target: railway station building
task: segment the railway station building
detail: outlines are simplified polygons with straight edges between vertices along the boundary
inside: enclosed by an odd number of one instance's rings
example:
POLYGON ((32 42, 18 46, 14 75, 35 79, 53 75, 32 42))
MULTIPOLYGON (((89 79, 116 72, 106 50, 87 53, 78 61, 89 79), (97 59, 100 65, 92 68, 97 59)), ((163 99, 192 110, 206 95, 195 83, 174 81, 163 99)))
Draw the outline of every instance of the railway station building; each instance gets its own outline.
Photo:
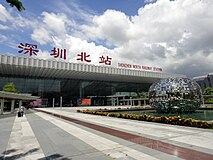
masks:
POLYGON ((137 70, 122 68, 118 68, 106 66, 102 66, 80 63, 72 63, 54 60, 46 60, 29 57, 25 57, 12 55, 0 55, 0 90, 2 90, 3 86, 9 82, 13 82, 15 86, 20 93, 28 93, 41 98, 42 99, 47 99, 48 103, 47 105, 52 106, 52 100, 54 97, 56 107, 60 102, 60 97, 63 97, 63 106, 73 106, 82 105, 82 100, 86 100, 91 106, 114 105, 119 101, 113 101, 113 97, 122 97, 123 99, 130 97, 132 93, 137 94, 143 92, 147 92, 151 84, 163 78, 186 77, 185 75, 173 74, 141 70, 137 70))

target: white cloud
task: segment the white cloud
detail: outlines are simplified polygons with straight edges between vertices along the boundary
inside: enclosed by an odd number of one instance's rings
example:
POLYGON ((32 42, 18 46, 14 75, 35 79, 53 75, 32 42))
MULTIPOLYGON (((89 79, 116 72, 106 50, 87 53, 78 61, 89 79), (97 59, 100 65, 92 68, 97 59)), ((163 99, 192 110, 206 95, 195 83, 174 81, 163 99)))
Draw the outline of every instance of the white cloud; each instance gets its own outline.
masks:
POLYGON ((7 40, 7 37, 3 35, 0 34, 0 42, 3 42, 7 40))
POLYGON ((162 66, 165 72, 186 73, 190 76, 202 74, 197 72, 197 68, 200 68, 204 73, 212 72, 213 64, 213 59, 207 59, 207 56, 212 56, 213 52, 213 43, 212 45, 213 37, 213 10, 212 12, 213 4, 210 0, 178 0, 174 1, 166 0, 158 0, 157 2, 148 4, 138 10, 138 15, 130 17, 121 12, 112 10, 107 10, 104 14, 93 18, 92 24, 82 26, 83 32, 87 37, 87 39, 95 41, 104 40, 111 44, 116 44, 117 47, 114 50, 117 58, 131 63, 144 64, 154 66, 162 66), (199 66, 196 68, 191 66, 192 61, 199 66), (199 62, 201 58, 203 62, 199 62))
POLYGON ((113 52, 113 50, 108 49, 102 46, 98 46, 94 43, 93 42, 89 43, 85 40, 80 40, 82 39, 78 38, 68 35, 67 34, 64 40, 62 40, 59 38, 55 37, 54 39, 54 43, 57 48, 66 49, 67 49, 67 60, 70 62, 80 62, 76 59, 80 57, 76 56, 82 52, 86 52, 87 55, 89 55, 91 56, 87 58, 93 61, 90 62, 93 64, 99 64, 99 57, 103 55, 106 56, 112 56, 113 52))
POLYGON ((11 19, 11 17, 9 13, 5 8, 5 7, 0 4, 0 21, 5 22, 10 19, 11 19))
MULTIPOLYGON (((69 20, 65 14, 61 14, 49 13, 45 12, 41 14, 40 21, 40 25, 34 29, 32 35, 31 33, 31 38, 41 44, 41 45, 50 44, 50 46, 62 49, 66 49, 67 53, 67 61, 72 62, 80 62, 78 61, 77 60, 78 56, 76 56, 82 52, 86 52, 91 57, 87 58, 92 60, 91 64, 99 64, 99 57, 103 55, 105 56, 109 56, 110 57, 113 53, 113 51, 105 47, 96 45, 94 42, 89 42, 80 38, 72 36, 70 30, 71 27, 76 25, 74 21, 69 20)), ((37 57, 47 59, 45 58, 53 59, 53 57, 49 55, 52 49, 52 48, 48 51, 41 51, 37 57)))
POLYGON ((111 44, 116 45, 120 45, 128 41, 131 36, 131 31, 129 31, 131 28, 132 23, 130 21, 128 16, 127 16, 123 13, 119 11, 112 10, 108 10, 102 15, 98 16, 94 16, 93 20, 91 25, 82 25, 81 27, 83 31, 83 34, 89 39, 104 39, 108 40, 111 44))
POLYGON ((17 13, 13 14, 11 9, 6 10, 6 8, 0 4, 0 29, 3 30, 15 30, 24 31, 22 30, 28 28, 32 28, 36 25, 37 21, 35 20, 25 18, 17 13))
MULTIPOLYGON (((65 14, 57 14, 53 13, 43 12, 41 15, 39 25, 36 26, 32 33, 31 38, 36 41, 43 45, 44 44, 46 44, 50 42, 53 42, 53 37, 60 37, 63 41, 63 39, 67 32, 67 27, 71 24, 73 24, 74 23, 69 20, 68 19, 65 14)), ((68 29, 69 31, 69 28, 68 29)))
POLYGON ((49 31, 45 28, 39 27, 41 28, 36 28, 33 32, 31 36, 32 39, 38 42, 42 45, 46 44, 47 43, 52 41, 49 31))
POLYGON ((0 4, 0 30, 6 30, 10 28, 6 25, 6 22, 11 20, 12 18, 10 14, 5 8, 5 7, 0 4))
POLYGON ((53 57, 50 57, 50 51, 44 50, 45 51, 39 50, 39 53, 35 56, 34 57, 41 59, 45 59, 45 60, 49 59, 53 59, 53 57))
MULTIPOLYGON (((65 61, 79 63, 88 63, 86 62, 82 62, 76 59, 79 58, 78 54, 80 54, 82 52, 86 52, 86 55, 90 56, 86 59, 91 60, 91 64, 99 65, 100 58, 103 54, 104 57, 108 56, 111 57, 113 53, 113 51, 106 48, 102 46, 98 46, 93 43, 94 42, 88 43, 87 41, 68 35, 67 34, 63 40, 62 40, 58 37, 54 37, 53 40, 53 46, 57 49, 66 49, 66 60, 62 59, 64 58, 57 57, 59 58, 55 58, 49 54, 53 53, 51 50, 54 48, 49 48, 49 50, 43 50, 45 51, 40 50, 36 57, 42 59, 54 59, 60 61, 65 61)), ((63 54, 65 52, 62 52, 62 56, 63 54)))
POLYGON ((52 13, 43 12, 42 14, 43 18, 43 22, 45 23, 47 28, 53 32, 57 33, 58 35, 63 34, 65 34, 66 33, 65 24, 68 20, 66 16, 62 14, 58 14, 52 13))
POLYGON ((79 6, 79 4, 78 4, 73 1, 66 1, 66 3, 65 3, 62 1, 57 1, 55 4, 55 12, 60 13, 63 11, 63 13, 66 13, 70 18, 68 19, 72 20, 81 21, 81 23, 86 22, 90 22, 95 14, 94 11, 93 11, 88 8, 85 7, 87 6, 79 6), (62 9, 64 10, 61 10, 62 9))
POLYGON ((5 30, 9 29, 9 27, 5 25, 0 24, 0 30, 5 30))
POLYGON ((158 1, 156 0, 144 0, 144 3, 152 3, 158 1))

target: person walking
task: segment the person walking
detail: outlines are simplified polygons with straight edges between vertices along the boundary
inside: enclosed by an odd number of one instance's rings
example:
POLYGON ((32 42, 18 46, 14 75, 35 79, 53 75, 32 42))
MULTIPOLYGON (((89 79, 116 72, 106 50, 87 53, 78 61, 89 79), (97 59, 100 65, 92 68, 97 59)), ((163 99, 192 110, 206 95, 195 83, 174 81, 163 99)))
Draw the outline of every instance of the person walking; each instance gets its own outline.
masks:
POLYGON ((24 113, 24 106, 21 106, 20 109, 21 117, 23 117, 24 113))

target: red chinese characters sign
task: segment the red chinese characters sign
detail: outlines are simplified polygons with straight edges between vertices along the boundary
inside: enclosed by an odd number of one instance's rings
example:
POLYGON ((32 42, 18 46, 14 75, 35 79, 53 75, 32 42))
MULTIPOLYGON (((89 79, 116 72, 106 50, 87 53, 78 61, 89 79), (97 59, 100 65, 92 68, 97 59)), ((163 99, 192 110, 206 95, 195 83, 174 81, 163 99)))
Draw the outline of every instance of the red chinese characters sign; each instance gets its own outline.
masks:
MULTIPOLYGON (((24 43, 26 44, 20 43, 18 47, 19 49, 20 47, 19 53, 29 54, 31 56, 35 55, 36 56, 39 51, 37 48, 37 45, 33 44, 24 43)), ((58 48, 54 47, 50 52, 51 52, 50 55, 51 56, 55 57, 53 58, 58 58, 66 60, 67 58, 67 50, 65 49, 58 48)), ((85 53, 87 52, 82 52, 79 54, 77 54, 78 58, 77 59, 78 61, 90 63, 92 61, 90 57, 90 54, 85 53)), ((105 57, 102 55, 103 56, 99 57, 100 59, 99 63, 102 63, 106 65, 111 65, 112 58, 111 58, 107 56, 105 57)))
POLYGON ((66 49, 61 49, 57 48, 56 50, 55 46, 53 50, 50 51, 53 53, 49 54, 55 58, 59 58, 57 57, 62 58, 66 60, 66 49))
POLYGON ((87 55, 86 52, 80 52, 82 53, 78 54, 79 59, 78 57, 77 60, 88 62, 91 62, 90 58, 89 60, 90 55, 87 55))
MULTIPOLYGON (((33 44, 25 43, 26 44, 20 43, 18 46, 19 49, 18 53, 28 54, 31 56, 35 55, 36 57, 39 52, 39 48, 38 50, 37 45, 33 44)), ((158 67, 153 67, 140 65, 130 64, 122 63, 118 63, 118 67, 124 68, 135 69, 145 70, 154 71, 162 71, 162 68, 158 67)), ((51 51, 50 56, 53 56, 54 58, 58 58, 66 60, 67 58, 67 50, 65 49, 58 48, 54 47, 51 51)), ((85 52, 81 52, 80 54, 77 54, 77 60, 79 61, 88 63, 92 62, 90 55, 85 52)), ((110 65, 112 64, 112 59, 111 57, 102 55, 102 56, 99 57, 99 64, 110 65)))
POLYGON ((36 54, 40 51, 37 49, 37 45, 25 43, 26 44, 20 43, 18 47, 19 48, 21 49, 17 52, 21 53, 24 52, 24 54, 29 54, 31 57, 34 53, 34 55, 38 55, 36 54))
POLYGON ((99 57, 100 59, 99 63, 103 63, 107 65, 111 65, 112 58, 108 57, 109 56, 105 57, 102 55, 103 56, 99 57))

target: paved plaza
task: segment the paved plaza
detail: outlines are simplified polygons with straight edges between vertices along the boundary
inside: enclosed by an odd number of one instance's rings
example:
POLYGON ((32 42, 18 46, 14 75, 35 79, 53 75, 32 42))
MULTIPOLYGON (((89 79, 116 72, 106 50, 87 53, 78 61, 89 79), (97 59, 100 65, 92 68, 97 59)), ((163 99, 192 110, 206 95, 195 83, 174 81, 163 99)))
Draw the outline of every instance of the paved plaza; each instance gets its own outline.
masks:
POLYGON ((83 108, 78 107, 66 108, 39 108, 36 110, 27 110, 25 115, 22 117, 18 117, 14 114, 2 115, 0 117, 0 126, 1 130, 0 135, 0 159, 11 160, 9 159, 32 160, 43 160, 47 159, 66 160, 109 160, 113 159, 126 160, 131 160, 135 159, 140 160, 176 160, 180 159, 195 160, 213 160, 213 130, 188 127, 178 126, 147 122, 108 117, 77 113, 76 110, 83 108))

